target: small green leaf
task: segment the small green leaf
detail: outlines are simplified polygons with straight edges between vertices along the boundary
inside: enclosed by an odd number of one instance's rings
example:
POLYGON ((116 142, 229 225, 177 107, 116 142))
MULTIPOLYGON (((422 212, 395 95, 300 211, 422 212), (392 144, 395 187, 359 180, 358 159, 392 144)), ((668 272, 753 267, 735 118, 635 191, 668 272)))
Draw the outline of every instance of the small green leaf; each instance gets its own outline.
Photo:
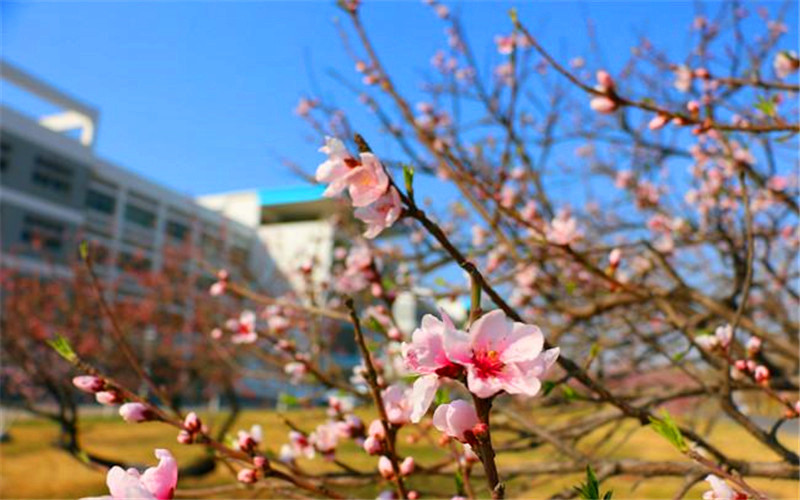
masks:
POLYGON ((659 434, 666 439, 678 449, 679 451, 684 452, 688 451, 688 446, 677 424, 666 410, 662 413, 661 418, 650 417, 651 427, 659 434))
POLYGON ((63 335, 56 334, 55 338, 47 341, 48 344, 63 358, 72 364, 77 360, 77 356, 74 351, 69 342, 63 335))
POLYGON ((556 383, 552 381, 546 380, 548 381, 544 381, 542 387, 544 397, 545 396, 549 395, 550 392, 556 387, 556 383))
POLYGON ((586 471, 587 478, 585 483, 581 483, 579 486, 575 486, 574 489, 578 494, 581 499, 586 500, 611 500, 613 492, 609 490, 601 496, 600 489, 600 483, 590 465, 587 464, 586 471))
POLYGON ((368 317, 366 322, 368 327, 373 330, 385 334, 386 330, 384 326, 373 316, 368 317))
POLYGON ((596 342, 592 344, 590 351, 590 357, 592 358, 596 358, 599 353, 601 349, 600 345, 596 342))
POLYGON ((449 284, 447 282, 444 278, 440 277, 436 277, 438 278, 435 278, 434 283, 438 286, 445 287, 449 284))
POLYGON ((79 249, 79 253, 80 257, 83 261, 87 261, 89 256, 89 246, 88 242, 85 240, 80 242, 79 249))
POLYGON ((776 109, 774 101, 765 99, 760 96, 755 108, 762 112, 766 115, 770 117, 774 117, 775 115, 776 109))
POLYGON ((571 387, 566 385, 562 385, 562 391, 567 401, 572 401, 577 399, 578 395, 575 390, 571 387))
POLYGON ((299 405, 299 400, 296 396, 286 393, 280 393, 278 397, 279 403, 288 407, 294 407, 299 405))
POLYGON ((436 393, 434 401, 435 404, 438 405, 449 403, 451 399, 449 391, 445 388, 440 388, 436 393))
POLYGON ((462 496, 464 496, 464 482, 461 471, 457 469, 455 476, 456 489, 457 495, 462 496))
POLYGON ((406 191, 410 196, 413 192, 413 187, 414 169, 408 165, 403 165, 403 171, 405 187, 406 191))
POLYGON ((568 295, 573 295, 575 291, 577 288, 577 284, 571 281, 566 284, 566 291, 568 295))

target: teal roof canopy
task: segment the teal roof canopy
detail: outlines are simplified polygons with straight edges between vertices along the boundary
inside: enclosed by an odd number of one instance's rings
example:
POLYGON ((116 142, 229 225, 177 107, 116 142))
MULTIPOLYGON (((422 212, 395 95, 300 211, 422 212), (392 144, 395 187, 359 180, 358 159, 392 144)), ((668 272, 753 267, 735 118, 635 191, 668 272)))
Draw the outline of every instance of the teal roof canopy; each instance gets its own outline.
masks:
POLYGON ((262 206, 268 206, 290 204, 318 201, 323 199, 324 186, 314 185, 302 186, 283 188, 272 188, 260 189, 258 192, 259 201, 262 206))

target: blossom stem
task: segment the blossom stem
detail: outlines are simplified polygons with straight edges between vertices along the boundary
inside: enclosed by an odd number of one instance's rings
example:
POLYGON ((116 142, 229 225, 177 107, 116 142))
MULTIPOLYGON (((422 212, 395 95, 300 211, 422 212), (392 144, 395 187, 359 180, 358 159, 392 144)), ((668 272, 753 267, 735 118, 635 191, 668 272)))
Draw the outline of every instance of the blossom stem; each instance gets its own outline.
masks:
POLYGON ((490 420, 490 414, 492 406, 492 398, 480 398, 472 394, 473 401, 479 421, 485 425, 485 432, 477 440, 478 444, 477 451, 483 465, 490 491, 492 499, 504 499, 505 487, 500 481, 499 475, 495 461, 495 452, 491 441, 490 420))
POLYGON ((358 316, 355 309, 353 299, 349 297, 345 300, 355 332, 355 337, 363 358, 366 370, 365 377, 373 397, 374 403, 379 413, 381 421, 385 431, 384 444, 394 472, 393 478, 400 498, 405 499, 409 497, 402 477, 395 447, 397 428, 390 424, 385 407, 378 382, 377 372, 372 361, 371 355, 367 347, 358 316))

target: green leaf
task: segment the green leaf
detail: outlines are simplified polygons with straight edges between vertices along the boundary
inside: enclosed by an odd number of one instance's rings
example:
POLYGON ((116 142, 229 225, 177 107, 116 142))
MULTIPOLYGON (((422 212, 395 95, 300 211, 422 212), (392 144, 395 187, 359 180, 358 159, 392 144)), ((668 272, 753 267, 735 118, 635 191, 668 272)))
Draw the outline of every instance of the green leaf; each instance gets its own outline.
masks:
POLYGON ((543 395, 546 396, 556 387, 556 383, 552 381, 546 380, 548 381, 544 381, 542 387, 543 391, 543 395))
POLYGON ((565 385, 562 386, 562 391, 567 400, 568 401, 572 401, 578 399, 578 395, 572 387, 565 385))
POLYGON ((455 475, 455 479, 457 495, 462 496, 464 496, 464 482, 462 474, 460 470, 457 470, 455 475))
POLYGON ((405 187, 406 191, 410 196, 413 192, 413 187, 414 169, 408 165, 403 165, 403 171, 405 187))
POLYGON ((447 281, 444 278, 440 277, 436 277, 434 281, 435 284, 442 287, 447 287, 448 285, 447 281))
POLYGON ((77 360, 77 356, 74 351, 69 342, 63 335, 56 334, 55 338, 47 341, 48 345, 54 349, 60 356, 69 362, 74 364, 77 360))
POLYGON ((83 261, 87 261, 89 256, 89 246, 88 241, 84 240, 80 242, 79 247, 79 253, 80 257, 83 261))
POLYGON ((294 407, 299 405, 299 400, 296 396, 286 393, 280 393, 278 397, 279 403, 288 407, 294 407))
POLYGON ((574 487, 574 489, 578 494, 581 499, 586 500, 611 500, 613 492, 609 490, 601 496, 600 489, 600 483, 590 465, 587 464, 586 471, 587 477, 586 482, 574 487))
POLYGON ((386 330, 382 324, 373 316, 368 317, 366 322, 368 327, 373 330, 385 334, 386 330))
POLYGON ((590 351, 590 357, 592 358, 596 358, 599 353, 601 349, 600 345, 596 342, 592 344, 590 351))
POLYGON ((759 97, 757 104, 756 103, 755 108, 762 112, 766 115, 770 117, 774 117, 775 115, 776 109, 774 101, 764 99, 763 97, 759 97))
POLYGON ((437 406, 438 405, 449 403, 451 401, 450 392, 445 388, 443 387, 436 391, 434 402, 437 406))
POLYGON ((568 295, 573 295, 575 291, 577 288, 577 283, 571 281, 567 283, 566 284, 565 288, 568 295))
POLYGON ((661 418, 650 417, 650 424, 654 431, 661 435, 677 448, 679 451, 684 452, 688 451, 688 446, 677 424, 666 410, 662 413, 661 418))

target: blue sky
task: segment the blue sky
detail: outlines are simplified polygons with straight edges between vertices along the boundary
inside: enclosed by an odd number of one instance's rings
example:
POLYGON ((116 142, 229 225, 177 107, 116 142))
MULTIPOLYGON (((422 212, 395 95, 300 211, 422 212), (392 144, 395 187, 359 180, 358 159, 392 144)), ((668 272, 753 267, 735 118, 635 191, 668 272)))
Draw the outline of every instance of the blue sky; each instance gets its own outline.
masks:
MULTIPOLYGON (((2 2, 2 57, 101 109, 97 152, 107 158, 189 195, 300 183, 277 159, 281 156, 290 157, 311 171, 322 157, 308 141, 309 131, 292 112, 298 98, 311 89, 310 71, 321 88, 347 110, 354 110, 358 127, 368 135, 375 128, 354 97, 325 75, 329 67, 356 78, 352 65, 341 45, 333 20, 339 13, 332 0, 308 2, 2 2)), ((658 44, 668 44, 676 54, 686 53, 688 26, 696 11, 694 2, 537 2, 520 8, 521 18, 554 53, 564 58, 587 53, 588 42, 583 18, 586 14, 595 22, 608 67, 617 71, 638 34, 646 33, 658 44)), ((445 43, 442 23, 420 2, 366 2, 362 12, 378 50, 403 90, 413 93, 435 50, 445 43)), ((494 34, 510 30, 507 11, 514 3, 474 2, 450 7, 459 12, 481 63, 496 57, 492 39, 494 34)), ((796 3, 790 16, 791 42, 797 45, 796 3)), ((6 91, 3 100, 13 99, 13 92, 6 91)), ((768 3, 770 11, 779 8, 779 3, 768 3)))

